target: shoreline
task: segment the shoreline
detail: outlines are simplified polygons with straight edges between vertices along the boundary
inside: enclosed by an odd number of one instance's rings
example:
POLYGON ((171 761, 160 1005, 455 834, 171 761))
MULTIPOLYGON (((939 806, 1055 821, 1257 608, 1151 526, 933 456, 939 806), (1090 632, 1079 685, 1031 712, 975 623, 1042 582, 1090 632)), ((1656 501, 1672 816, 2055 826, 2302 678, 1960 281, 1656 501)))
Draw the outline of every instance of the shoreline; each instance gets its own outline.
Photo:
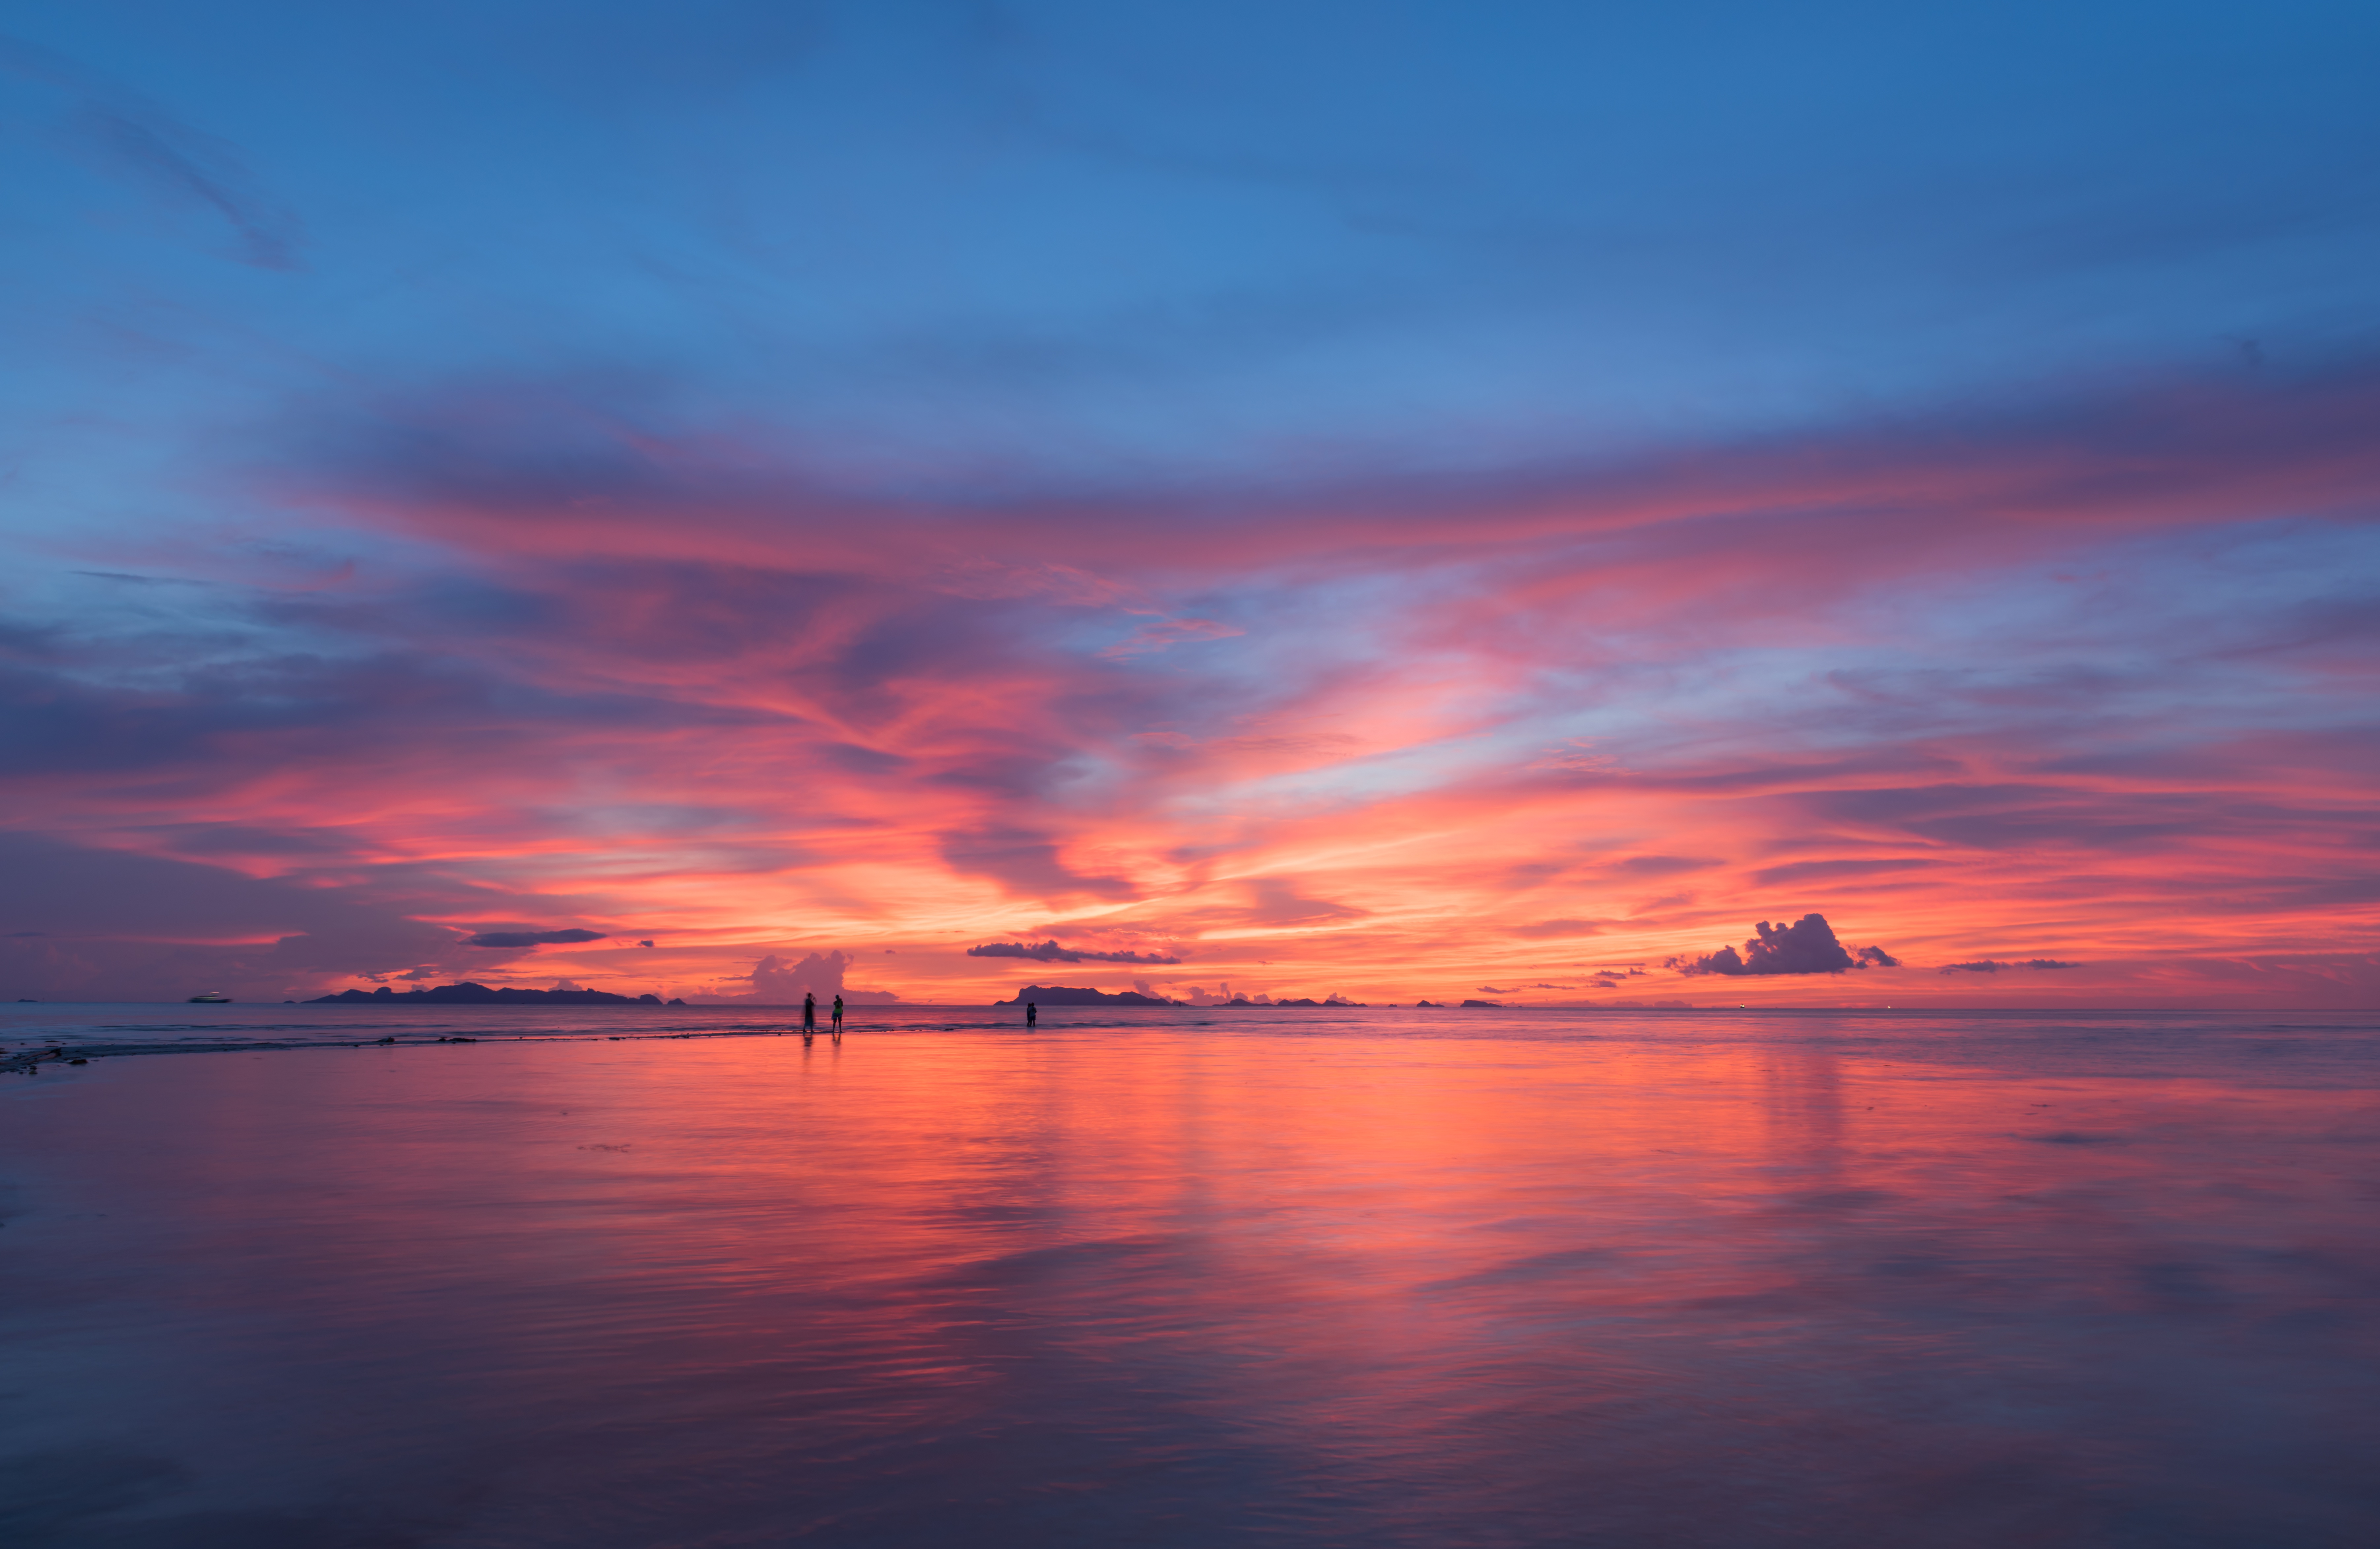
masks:
MULTIPOLYGON (((42 1067, 94 1063, 102 1059, 179 1054, 253 1053, 310 1050, 358 1050, 513 1042, 559 1043, 677 1041, 698 1039, 779 1037, 798 1034, 798 1029, 722 1029, 699 1031, 605 1034, 575 1032, 478 1036, 455 1035, 402 1038, 392 1035, 367 1041, 266 1041, 161 1043, 52 1043, 43 1048, 0 1056, 0 1074, 36 1074, 42 1067)), ((818 1036, 834 1036, 821 1029, 818 1036)))
MULTIPOLYGON (((2147 1038, 2140 1052, 2171 1057, 2164 1038, 2186 1031, 2226 1033, 2234 1038, 2380 1034, 2380 1013, 2307 1008, 2285 1013, 2227 1010, 1989 1008, 1948 1014, 1914 1008, 1732 1008, 1503 1007, 1491 1012, 1455 1008, 1359 1007, 1342 1017, 1299 1006, 1275 1019, 1262 1016, 1269 1007, 1054 1007, 1038 1027, 1026 1026, 1005 1006, 919 1006, 876 1009, 896 1014, 845 1025, 853 1036, 902 1037, 917 1033, 991 1032, 1034 1038, 1062 1034, 1217 1031, 1294 1035, 1475 1036, 1626 1036, 1633 1022, 1641 1035, 1669 1038, 1684 1028, 1720 1039, 1787 1036, 1799 1025, 1840 1021, 1854 1043, 1889 1034, 1887 1030, 1932 1022, 1964 1023, 1969 1033, 2002 1029, 2018 1037, 2060 1025, 2120 1030, 2132 1039, 2147 1038)), ((464 1043, 693 1041, 798 1036, 796 1020, 738 1017, 721 1025, 687 1025, 688 1018, 673 1017, 532 1027, 518 1031, 471 1020, 375 1020, 355 1028, 281 1018, 227 1027, 186 1021, 146 1028, 121 1015, 103 1025, 11 1031, 23 1044, 0 1052, 0 1075, 36 1075, 46 1067, 160 1055, 408 1047, 464 1043)))

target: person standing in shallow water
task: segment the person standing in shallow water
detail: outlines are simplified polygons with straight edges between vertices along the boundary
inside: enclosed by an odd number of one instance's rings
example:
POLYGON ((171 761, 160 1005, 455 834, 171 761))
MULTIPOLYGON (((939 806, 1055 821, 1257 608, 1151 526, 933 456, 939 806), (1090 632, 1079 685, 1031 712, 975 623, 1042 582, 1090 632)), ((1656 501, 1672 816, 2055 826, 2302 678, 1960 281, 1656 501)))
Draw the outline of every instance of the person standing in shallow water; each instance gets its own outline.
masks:
POLYGON ((1026 1009, 1026 1019, 1028 1029, 1035 1027, 1038 1023, 1038 1003, 1027 1002, 1026 1009))
POLYGON ((803 1011, 803 1025, 806 1037, 814 1035, 816 1029, 816 1002, 814 993, 806 992, 803 1011))
POLYGON ((839 1040, 843 1033, 844 1016, 844 1004, 841 994, 836 994, 831 1010, 832 1036, 839 1040))

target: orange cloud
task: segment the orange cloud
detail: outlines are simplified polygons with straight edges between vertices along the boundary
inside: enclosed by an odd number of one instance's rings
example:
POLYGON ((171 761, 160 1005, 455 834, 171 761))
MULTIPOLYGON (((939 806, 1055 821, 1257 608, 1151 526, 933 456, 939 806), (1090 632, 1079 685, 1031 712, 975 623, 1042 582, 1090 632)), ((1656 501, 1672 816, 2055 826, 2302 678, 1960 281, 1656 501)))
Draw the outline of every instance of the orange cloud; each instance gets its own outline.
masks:
POLYGON ((537 952, 537 972, 687 993, 754 993, 756 963, 866 962, 869 985, 911 1000, 990 1000, 1014 979, 968 945, 1063 936, 1117 989, 1161 950, 1194 960, 1199 981, 1396 1001, 1503 982, 1542 1000, 1664 993, 1787 999, 2346 1003, 2373 994, 2372 613, 2354 591, 2380 472, 2370 382, 2348 377, 2253 392, 2166 387, 2049 414, 1897 426, 1401 491, 1363 485, 1195 505, 1033 494, 992 504, 887 503, 820 489, 746 446, 603 436, 577 462, 544 456, 536 425, 472 426, 468 403, 409 410, 408 435, 298 458, 284 496, 405 558, 359 562, 343 583, 217 589, 204 627, 64 617, 19 648, 10 689, 36 728, 6 774, 16 821, 90 858, 133 857, 239 896, 256 929, 234 940, 194 883, 185 910, 75 913, 21 896, 1 959, 31 993, 133 974, 139 946, 233 953, 209 979, 310 991, 462 961, 483 980, 540 943, 454 946, 490 921, 583 921, 537 952), (1685 980, 1655 967, 1813 913, 1900 961, 1847 974, 1685 980), (2056 973, 1937 973, 1959 963, 2074 962, 2056 973), (2340 511, 2300 519, 2277 541, 2272 511, 2340 511))

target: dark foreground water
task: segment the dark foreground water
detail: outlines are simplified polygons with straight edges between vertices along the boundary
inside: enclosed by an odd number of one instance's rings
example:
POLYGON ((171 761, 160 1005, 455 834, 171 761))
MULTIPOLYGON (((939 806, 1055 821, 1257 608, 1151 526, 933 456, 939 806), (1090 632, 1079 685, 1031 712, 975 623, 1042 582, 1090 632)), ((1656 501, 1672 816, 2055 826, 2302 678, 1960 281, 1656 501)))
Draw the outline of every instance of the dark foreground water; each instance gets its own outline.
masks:
POLYGON ((106 1055, 0 1081, 0 1541, 18 1548, 852 1544, 2372 1545, 2380 1537, 2380 1029, 2361 1016, 1057 1012, 1032 1036, 990 1012, 877 1012, 841 1045, 750 1034, 782 1012, 16 1006, 0 1018, 0 1043, 122 1050, 174 1041, 231 1052, 106 1055))

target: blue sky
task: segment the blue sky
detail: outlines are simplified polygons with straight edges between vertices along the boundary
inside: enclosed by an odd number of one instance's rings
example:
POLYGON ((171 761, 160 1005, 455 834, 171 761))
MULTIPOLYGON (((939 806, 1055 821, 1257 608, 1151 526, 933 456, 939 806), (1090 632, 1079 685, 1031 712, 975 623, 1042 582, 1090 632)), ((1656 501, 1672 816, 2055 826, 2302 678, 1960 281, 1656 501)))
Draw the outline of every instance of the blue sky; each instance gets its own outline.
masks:
POLYGON ((7 88, 12 354, 41 368, 30 410, 132 409, 140 427, 208 433, 366 372, 381 392, 427 391, 463 376, 589 384, 658 418, 747 416, 851 480, 978 482, 986 469, 1081 479, 1311 477, 1388 457, 1468 467, 2030 391, 2068 377, 2252 363, 2303 370, 2370 349, 2380 228, 2373 158, 2380 22, 2355 6, 1795 7, 1500 6, 931 6, 206 7, 98 5, 18 12, 7 88))

